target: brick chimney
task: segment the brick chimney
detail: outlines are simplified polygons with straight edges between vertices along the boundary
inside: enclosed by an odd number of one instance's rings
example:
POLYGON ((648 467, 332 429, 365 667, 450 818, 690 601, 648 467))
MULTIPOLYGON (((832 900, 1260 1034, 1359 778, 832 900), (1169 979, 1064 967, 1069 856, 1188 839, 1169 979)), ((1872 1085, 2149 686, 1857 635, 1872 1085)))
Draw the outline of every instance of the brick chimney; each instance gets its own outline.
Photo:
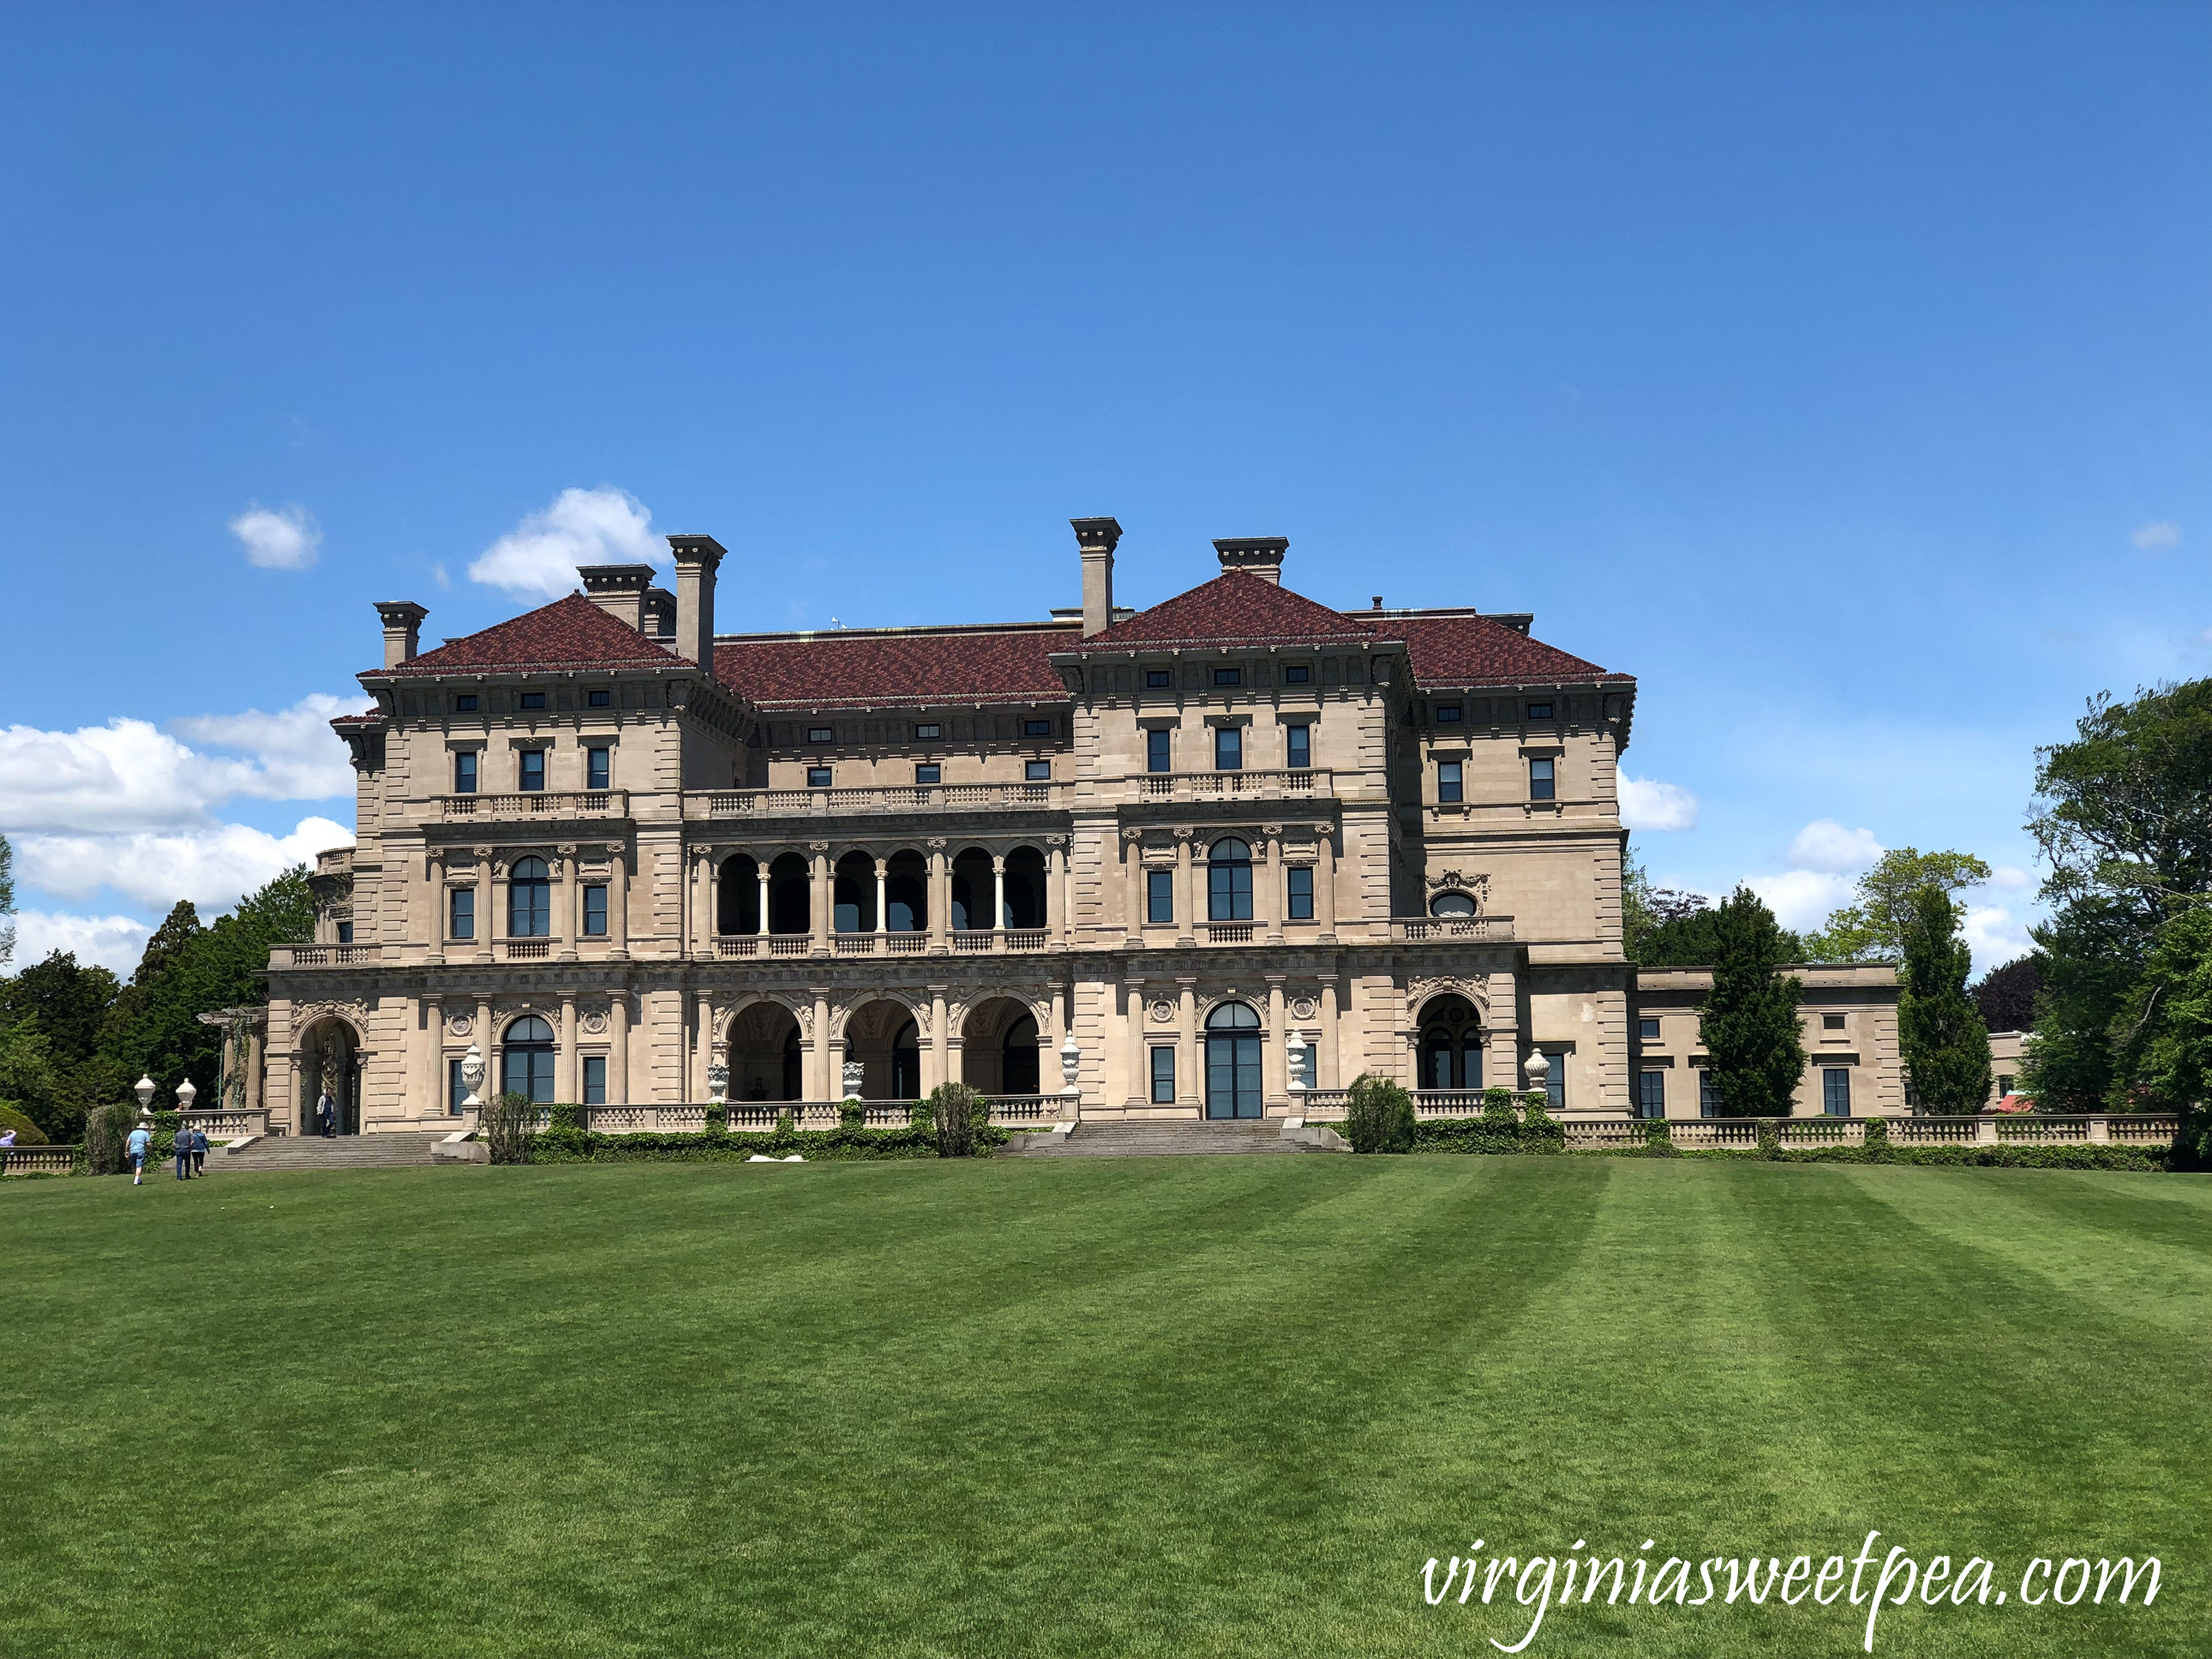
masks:
POLYGON ((1089 638, 1111 626, 1114 617, 1112 574, 1115 551, 1122 532, 1116 520, 1109 516, 1070 520, 1079 542, 1082 577, 1083 617, 1081 637, 1089 638))
POLYGON ((581 566, 578 570, 586 597, 609 614, 641 633, 653 631, 646 628, 646 593, 654 580, 654 568, 647 563, 581 566))
POLYGON ((713 537, 701 534, 672 534, 666 537, 677 566, 677 623, 674 653, 712 672, 716 570, 726 550, 713 537))
POLYGON ((428 613, 425 608, 411 601, 374 602, 382 626, 385 650, 384 667, 393 668, 410 661, 418 654, 420 628, 428 613))
POLYGON ((1235 570, 1243 570, 1279 586, 1282 566, 1288 544, 1287 537, 1257 538, 1215 539, 1215 546, 1224 574, 1235 570))

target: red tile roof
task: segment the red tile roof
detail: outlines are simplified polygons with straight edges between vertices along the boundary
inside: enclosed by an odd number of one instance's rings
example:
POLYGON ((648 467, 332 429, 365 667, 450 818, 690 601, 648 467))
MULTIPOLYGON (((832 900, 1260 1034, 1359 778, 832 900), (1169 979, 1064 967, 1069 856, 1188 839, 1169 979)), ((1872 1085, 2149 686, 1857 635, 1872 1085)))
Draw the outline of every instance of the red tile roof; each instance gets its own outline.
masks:
POLYGON ((1605 671, 1598 665, 1533 639, 1494 619, 1471 613, 1462 615, 1417 616, 1394 618, 1386 625, 1390 633, 1406 640, 1414 678, 1421 684, 1457 686, 1589 681, 1629 682, 1633 676, 1605 671))
POLYGON ((669 666, 684 663, 580 593, 573 595, 422 653, 403 665, 377 672, 398 675, 507 670, 599 670, 669 666))
POLYGON ((1085 651, 1173 645, 1345 642, 1364 644, 1376 639, 1395 637, 1246 571, 1231 571, 1121 621, 1072 647, 1085 651))
POLYGON ((1069 692, 1049 664, 1048 653, 1073 647, 1080 631, 1073 628, 863 630, 718 640, 715 653, 715 677, 739 695, 764 708, 1066 700, 1069 692))

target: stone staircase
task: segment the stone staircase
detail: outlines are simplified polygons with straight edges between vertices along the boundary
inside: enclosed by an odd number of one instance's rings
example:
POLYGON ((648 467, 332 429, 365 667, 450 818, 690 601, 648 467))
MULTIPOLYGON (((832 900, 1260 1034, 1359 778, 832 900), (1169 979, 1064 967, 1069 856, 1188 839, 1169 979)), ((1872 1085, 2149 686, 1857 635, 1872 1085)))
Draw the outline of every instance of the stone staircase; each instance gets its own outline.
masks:
POLYGON ((1151 1156, 1289 1153, 1338 1150, 1284 1135, 1282 1120, 1215 1121, 1192 1120, 1079 1123, 1066 1133, 1024 1134, 998 1155, 1016 1152, 1023 1158, 1151 1156))
POLYGON ((394 1132, 325 1138, 316 1136, 263 1137, 236 1151, 212 1152, 205 1163, 207 1174, 264 1170, 320 1170, 430 1166, 434 1162, 432 1149, 444 1138, 438 1133, 394 1132))

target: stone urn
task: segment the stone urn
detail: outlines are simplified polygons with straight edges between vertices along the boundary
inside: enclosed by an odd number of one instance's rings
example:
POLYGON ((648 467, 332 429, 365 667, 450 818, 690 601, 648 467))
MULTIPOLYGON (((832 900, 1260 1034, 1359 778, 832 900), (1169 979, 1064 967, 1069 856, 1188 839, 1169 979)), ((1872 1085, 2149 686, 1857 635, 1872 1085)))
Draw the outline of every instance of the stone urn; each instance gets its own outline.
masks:
POLYGON ((729 1079, 729 1067, 725 1061, 716 1059, 708 1067, 707 1078, 710 1093, 710 1104, 725 1105, 729 1079))
POLYGON ((866 1070, 865 1062, 847 1059, 842 1066, 843 1097, 848 1101, 860 1100, 866 1070))
POLYGON ((461 1079, 468 1093, 460 1104, 464 1109, 480 1109, 483 1104, 479 1092, 486 1079, 486 1066, 481 1052, 476 1042, 472 1042, 461 1063, 461 1079))

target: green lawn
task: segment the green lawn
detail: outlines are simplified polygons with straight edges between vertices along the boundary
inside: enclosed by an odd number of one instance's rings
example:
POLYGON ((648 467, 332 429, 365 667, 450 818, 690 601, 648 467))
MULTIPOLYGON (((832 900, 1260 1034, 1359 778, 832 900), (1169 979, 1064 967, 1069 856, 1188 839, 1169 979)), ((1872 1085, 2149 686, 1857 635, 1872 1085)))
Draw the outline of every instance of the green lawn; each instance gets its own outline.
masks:
MULTIPOLYGON (((2212 1653, 2207 1588, 2212 1364, 2212 1180, 2188 1176, 1563 1158, 1425 1157, 489 1169, 9 1183, 0 1196, 6 1359, 0 1391, 0 1653, 14 1654, 1485 1655, 1522 1637, 1534 1608, 1424 1602, 1420 1568, 1431 1555, 1558 1555, 1578 1540, 1629 1558, 1855 1555, 1870 1528, 1917 1559, 1993 1557, 2008 1604, 1885 1611, 1878 1654, 2084 1655, 2212 1653), (2152 1554, 2164 1565, 2151 1609, 2018 1605, 2028 1559, 2152 1554)), ((1859 1654, 1863 1606, 1605 1607, 1549 1613, 1531 1655, 1859 1654)))

